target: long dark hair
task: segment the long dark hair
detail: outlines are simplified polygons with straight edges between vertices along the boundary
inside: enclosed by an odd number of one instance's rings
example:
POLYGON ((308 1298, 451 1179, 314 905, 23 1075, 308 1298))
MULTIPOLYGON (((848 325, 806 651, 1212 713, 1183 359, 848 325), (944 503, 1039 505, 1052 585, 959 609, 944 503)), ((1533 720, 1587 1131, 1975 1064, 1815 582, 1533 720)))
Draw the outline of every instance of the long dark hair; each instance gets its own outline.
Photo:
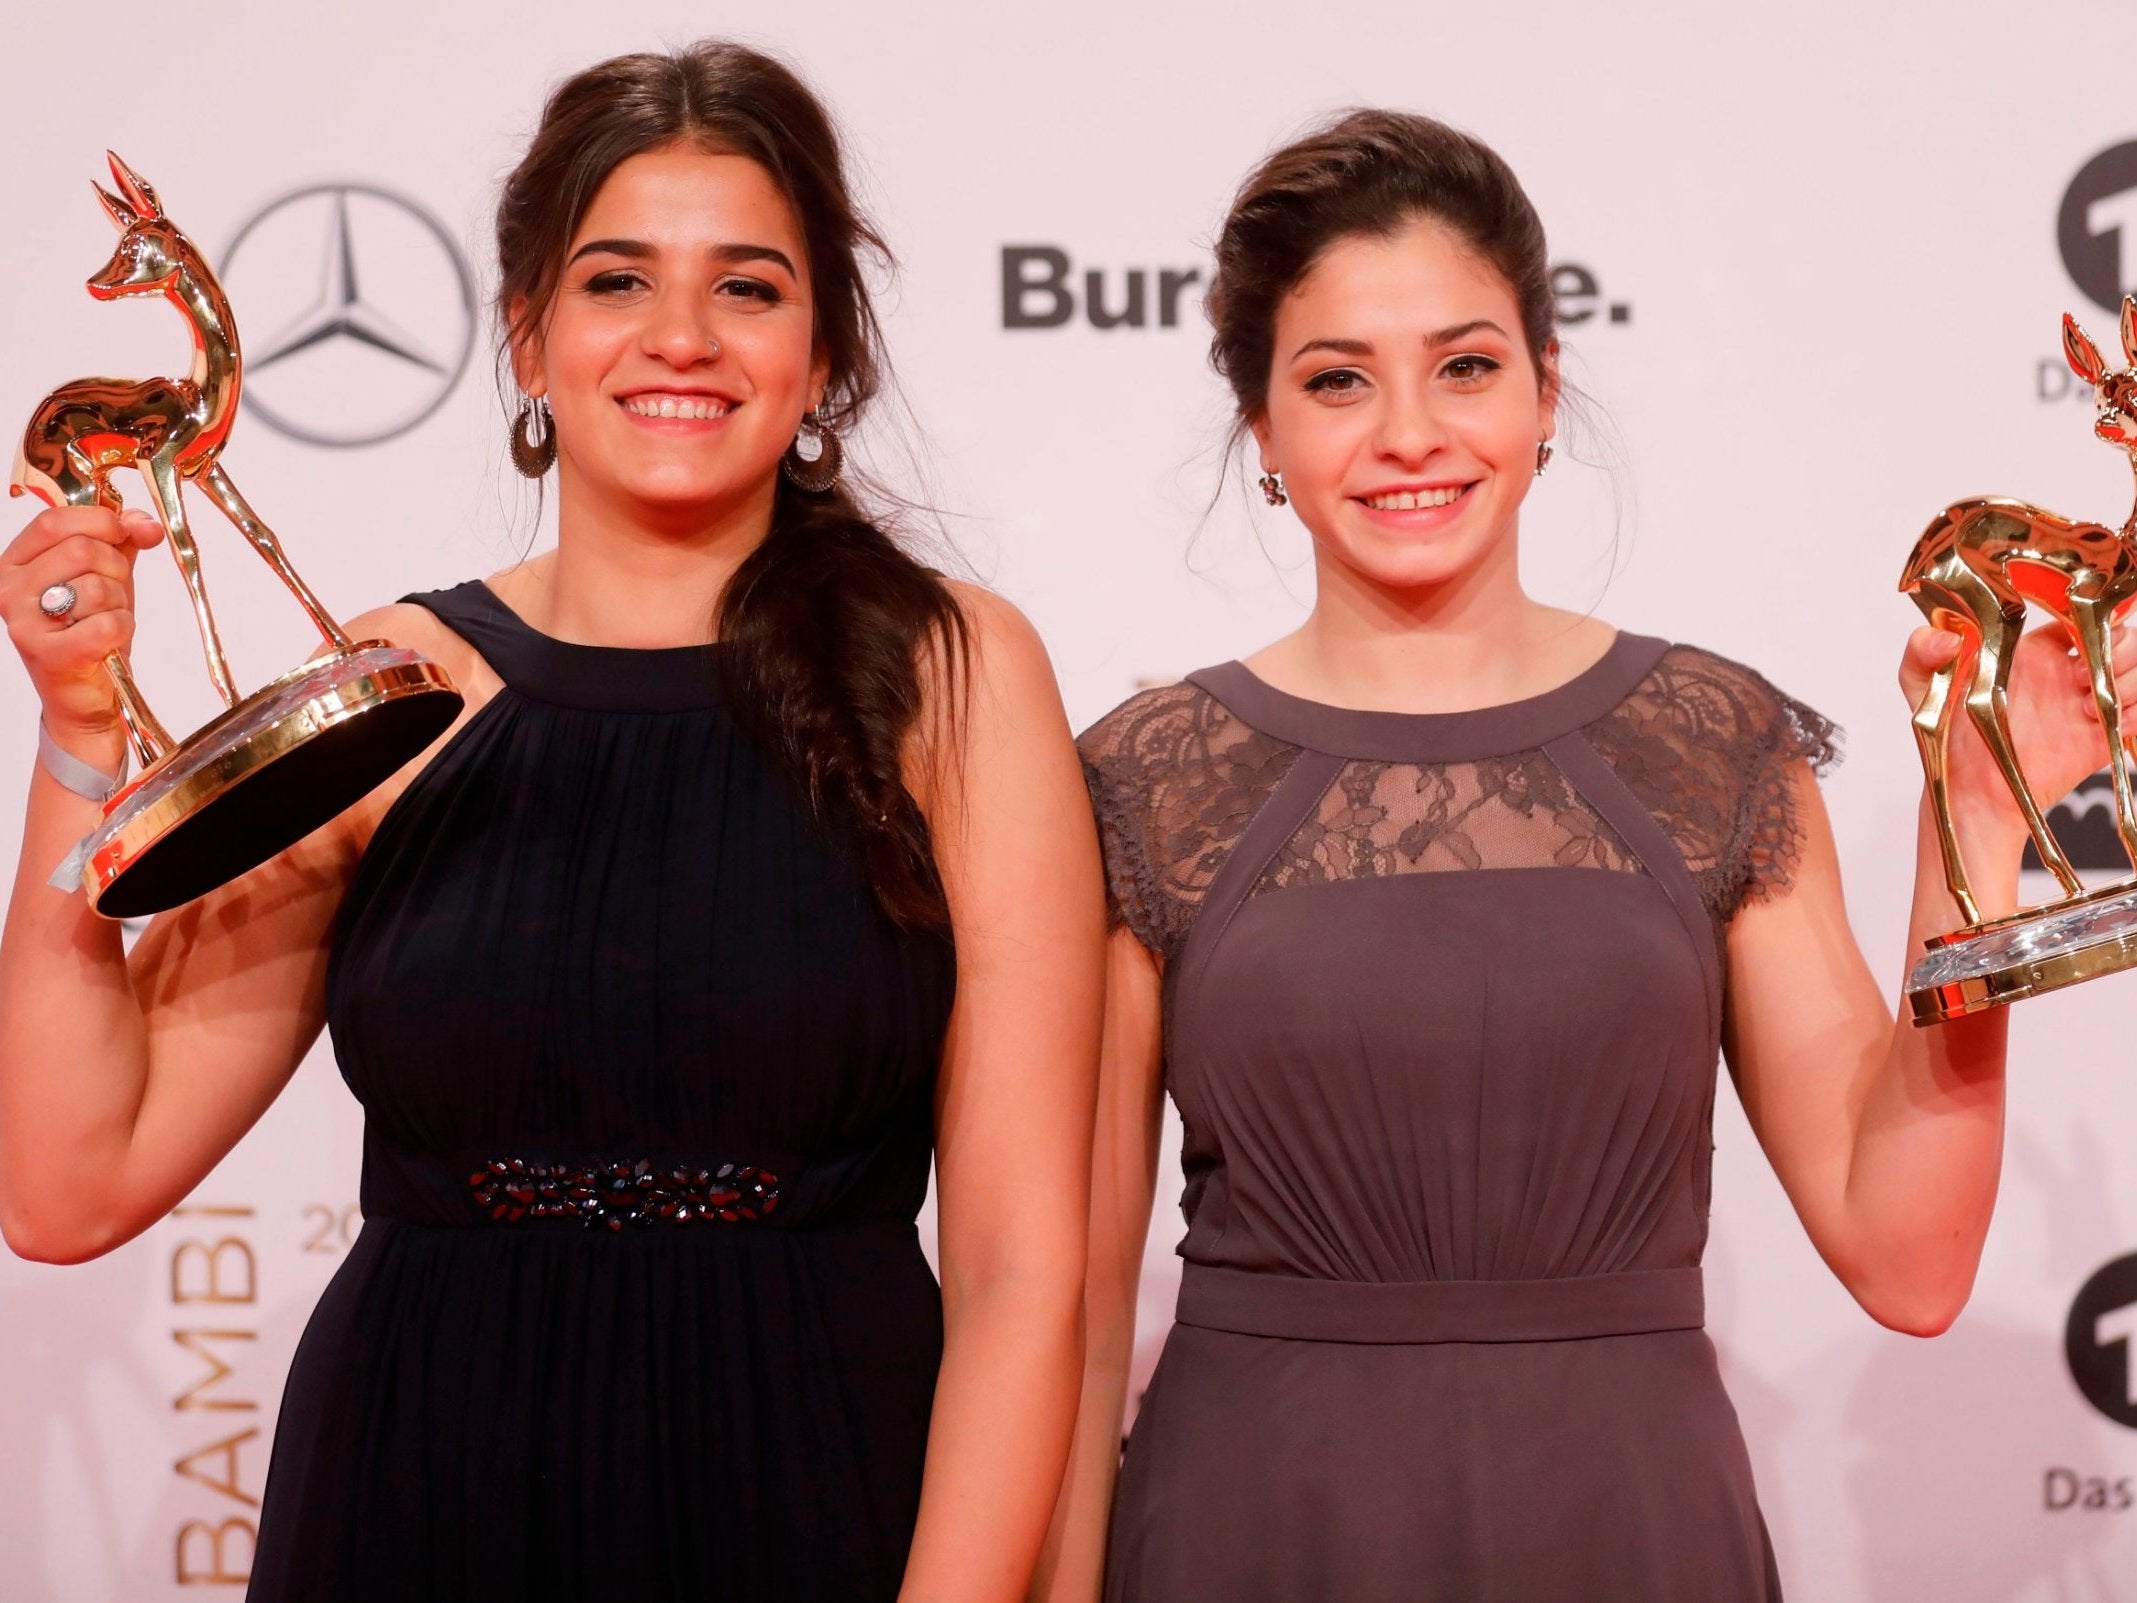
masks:
MULTIPOLYGON (((882 910, 909 928, 942 928, 948 917, 923 818, 904 784, 900 755, 923 709, 923 662, 935 663, 949 700, 961 693, 969 643, 963 615, 942 578, 907 555, 849 489, 851 470, 829 493, 807 494, 780 478, 769 537, 741 564, 721 598, 716 623, 733 716, 762 751, 790 778, 816 817, 850 841, 882 910)), ((846 435, 884 388, 888 373, 882 334, 864 278, 864 258, 888 269, 891 254, 848 187, 837 130, 822 104, 792 70, 767 55, 727 41, 707 40, 675 52, 622 55, 580 72, 553 90, 525 157, 506 180, 497 210, 498 312, 505 350, 534 343, 558 287, 568 245, 603 181, 627 157, 682 141, 756 161, 777 182, 801 226, 814 290, 816 343, 829 361, 822 416, 834 431, 846 435)))
POLYGON ((1554 304, 1543 225, 1509 165, 1480 140, 1426 116, 1380 109, 1359 109, 1342 114, 1272 153, 1241 183, 1216 244, 1216 267, 1204 308, 1213 328, 1210 362, 1231 386, 1238 412, 1234 443, 1266 407, 1278 305, 1331 245, 1347 238, 1390 235, 1412 220, 1425 217, 1448 227, 1505 279, 1519 307, 1523 337, 1542 383, 1554 334, 1554 304))

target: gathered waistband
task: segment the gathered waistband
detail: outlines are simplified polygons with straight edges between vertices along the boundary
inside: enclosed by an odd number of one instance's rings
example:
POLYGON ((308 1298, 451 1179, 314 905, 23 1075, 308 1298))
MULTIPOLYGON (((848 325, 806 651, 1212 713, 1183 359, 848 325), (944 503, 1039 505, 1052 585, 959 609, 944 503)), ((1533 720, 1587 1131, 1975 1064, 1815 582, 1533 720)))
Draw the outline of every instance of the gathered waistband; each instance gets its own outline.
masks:
POLYGON ((1182 1324, 1235 1333, 1315 1341, 1373 1344, 1540 1342, 1704 1328, 1703 1272, 1696 1266, 1539 1280, 1369 1282, 1325 1280, 1188 1263, 1185 1267, 1175 1320, 1182 1324))

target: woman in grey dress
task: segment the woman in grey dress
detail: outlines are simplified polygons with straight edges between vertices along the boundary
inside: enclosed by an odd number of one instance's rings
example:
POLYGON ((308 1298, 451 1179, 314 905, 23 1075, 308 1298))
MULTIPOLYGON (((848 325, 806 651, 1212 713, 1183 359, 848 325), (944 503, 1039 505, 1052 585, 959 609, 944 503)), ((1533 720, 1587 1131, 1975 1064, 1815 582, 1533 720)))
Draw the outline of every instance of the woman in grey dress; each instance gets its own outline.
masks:
MULTIPOLYGON (((1874 1319, 1923 1335, 1947 1326, 1968 1296, 1998 1177, 2005 1046, 2000 1014, 1917 1031, 1895 1017, 1849 933, 1814 770, 1835 754, 1831 726, 1742 665, 1538 604, 1521 591, 1515 553, 1519 504, 1549 457, 1560 389, 1543 231, 1514 177, 1488 148, 1427 118, 1363 111, 1276 153, 1247 180, 1223 228, 1209 301, 1216 365, 1231 383, 1272 504, 1288 502, 1314 537, 1318 598, 1301 630, 1254 655, 1130 699, 1082 738, 1115 904, 1087 1308, 1090 1355, 1077 1450, 1050 1542, 1045 1596, 1126 1603, 1286 1602, 1748 1603, 1781 1595, 1741 1435, 1701 1325, 1716 1053, 1725 1051, 1750 1120, 1818 1249, 1874 1319), (1116 1452, 1163 1093, 1185 1120, 1185 1274, 1174 1326, 1122 1460, 1116 1452)), ((2059 795, 2100 761, 2078 676, 2051 641, 2028 641, 2014 692, 2036 789, 2059 795)), ((1969 863, 1996 863, 1994 903, 2013 904, 2023 825, 1979 750, 1954 774, 1969 863)), ((1925 829, 1910 944, 1958 922, 1925 829)), ((1920 630, 1900 671, 1911 693, 1958 642, 1920 630)))

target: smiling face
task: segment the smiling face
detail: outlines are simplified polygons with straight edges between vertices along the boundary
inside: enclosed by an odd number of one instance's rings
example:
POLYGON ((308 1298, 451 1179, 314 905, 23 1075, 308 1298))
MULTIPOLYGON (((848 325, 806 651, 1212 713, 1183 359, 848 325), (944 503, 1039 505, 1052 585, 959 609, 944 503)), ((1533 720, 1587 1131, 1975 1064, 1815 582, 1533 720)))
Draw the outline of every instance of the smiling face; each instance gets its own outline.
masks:
POLYGON ((554 301, 540 326, 538 346, 517 351, 515 365, 523 390, 549 399, 567 500, 590 496, 617 508, 641 507, 665 517, 699 508, 707 518, 760 500, 768 512, 781 456, 825 384, 827 363, 818 348, 806 250, 792 209, 764 167, 746 157, 675 144, 627 158, 603 182, 570 241, 554 301))
POLYGON ((1517 510, 1535 473, 1538 444, 1555 433, 1555 371, 1540 372, 1522 339, 1520 309, 1506 280, 1442 224, 1417 219, 1387 236, 1352 236, 1333 243, 1278 305, 1266 410, 1252 423, 1265 471, 1281 471, 1292 506, 1313 535, 1321 561, 1339 563, 1373 585, 1402 589, 1445 583, 1496 557, 1511 563, 1517 510))

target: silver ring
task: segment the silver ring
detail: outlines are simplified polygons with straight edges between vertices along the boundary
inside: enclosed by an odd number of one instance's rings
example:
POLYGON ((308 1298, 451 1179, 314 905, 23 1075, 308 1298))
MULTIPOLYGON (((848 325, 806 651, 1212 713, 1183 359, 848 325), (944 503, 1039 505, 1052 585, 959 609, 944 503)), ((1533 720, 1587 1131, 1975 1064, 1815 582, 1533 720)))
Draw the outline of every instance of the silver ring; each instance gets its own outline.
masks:
POLYGON ((39 610, 46 616, 57 621, 66 620, 78 604, 78 594, 71 583, 58 583, 47 588, 40 595, 38 601, 39 610))

